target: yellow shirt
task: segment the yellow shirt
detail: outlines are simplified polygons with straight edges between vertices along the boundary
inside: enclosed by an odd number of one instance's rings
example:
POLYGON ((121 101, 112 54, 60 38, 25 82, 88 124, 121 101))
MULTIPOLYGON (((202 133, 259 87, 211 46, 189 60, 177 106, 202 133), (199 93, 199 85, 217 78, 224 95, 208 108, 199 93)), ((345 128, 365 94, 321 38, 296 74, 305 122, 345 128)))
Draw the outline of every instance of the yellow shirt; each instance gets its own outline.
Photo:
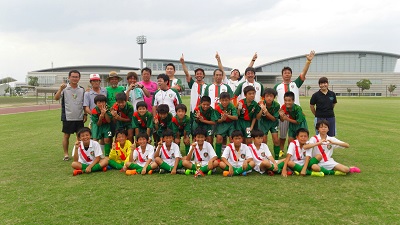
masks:
POLYGON ((131 152, 131 142, 128 140, 127 139, 124 146, 122 149, 119 142, 116 143, 117 145, 116 149, 111 149, 109 156, 109 159, 116 161, 117 163, 128 162, 129 160, 129 156, 131 152))

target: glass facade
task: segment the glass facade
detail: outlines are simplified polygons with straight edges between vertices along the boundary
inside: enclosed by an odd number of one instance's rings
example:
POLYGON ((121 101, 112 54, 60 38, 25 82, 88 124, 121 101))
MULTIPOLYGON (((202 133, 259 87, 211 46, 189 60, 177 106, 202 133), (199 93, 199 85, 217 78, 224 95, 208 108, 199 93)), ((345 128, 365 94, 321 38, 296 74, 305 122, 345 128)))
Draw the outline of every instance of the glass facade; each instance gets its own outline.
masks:
MULTIPOLYGON (((398 57, 391 55, 375 53, 351 52, 339 52, 337 53, 323 53, 315 55, 313 62, 313 66, 310 67, 309 72, 321 73, 324 72, 336 72, 341 73, 345 72, 354 73, 383 73, 394 72, 398 57)), ((280 72, 283 67, 287 66, 291 67, 293 71, 302 71, 306 60, 305 56, 296 57, 261 66, 261 72, 280 72)))

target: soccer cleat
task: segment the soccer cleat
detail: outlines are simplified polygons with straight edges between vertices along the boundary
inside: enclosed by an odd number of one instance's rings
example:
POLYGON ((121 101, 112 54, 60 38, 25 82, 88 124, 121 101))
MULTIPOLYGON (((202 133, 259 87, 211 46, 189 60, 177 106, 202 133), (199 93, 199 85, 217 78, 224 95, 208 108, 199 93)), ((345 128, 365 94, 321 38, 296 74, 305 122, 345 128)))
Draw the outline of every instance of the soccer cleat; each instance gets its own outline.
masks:
POLYGON ((150 170, 146 173, 150 175, 153 173, 153 170, 150 170))
POLYGON ((108 168, 107 166, 104 166, 102 169, 103 172, 106 172, 108 168))
POLYGON ((223 171, 223 176, 227 177, 230 176, 232 175, 229 175, 229 171, 223 171))
POLYGON ((287 171, 287 175, 289 176, 293 174, 293 172, 291 171, 287 171))
POLYGON ((213 171, 214 170, 209 170, 207 173, 207 175, 212 175, 213 171))
POLYGON ((178 169, 177 168, 176 173, 181 174, 185 174, 185 169, 181 168, 182 169, 178 169))
POLYGON ((245 171, 240 175, 245 176, 247 175, 247 172, 245 171))
POLYGON ((185 172, 186 175, 194 174, 194 171, 192 170, 186 169, 185 172))
POLYGON ((294 171, 294 174, 298 176, 301 174, 297 171, 294 171))
POLYGON ((113 169, 112 168, 109 164, 106 168, 109 170, 113 169))
POLYGON ((135 170, 128 170, 124 173, 126 173, 126 175, 136 175, 137 173, 137 171, 135 170))
POLYGON ((275 174, 273 171, 269 170, 267 170, 267 174, 270 176, 274 176, 275 174))
POLYGON ((75 169, 73 172, 73 176, 76 176, 83 173, 83 172, 84 171, 75 169))
POLYGON ((359 173, 362 171, 357 167, 350 167, 350 173, 359 173))
POLYGON ((336 171, 335 170, 334 175, 339 176, 344 176, 348 174, 345 173, 340 171, 336 171))
POLYGON ((279 155, 279 157, 282 157, 284 155, 284 151, 282 150, 280 150, 279 155))
POLYGON ((167 171, 164 169, 160 169, 159 172, 159 174, 163 174, 167 171))
POLYGON ((312 173, 311 171, 311 176, 325 177, 323 176, 325 176, 323 172, 317 172, 313 171, 312 173))

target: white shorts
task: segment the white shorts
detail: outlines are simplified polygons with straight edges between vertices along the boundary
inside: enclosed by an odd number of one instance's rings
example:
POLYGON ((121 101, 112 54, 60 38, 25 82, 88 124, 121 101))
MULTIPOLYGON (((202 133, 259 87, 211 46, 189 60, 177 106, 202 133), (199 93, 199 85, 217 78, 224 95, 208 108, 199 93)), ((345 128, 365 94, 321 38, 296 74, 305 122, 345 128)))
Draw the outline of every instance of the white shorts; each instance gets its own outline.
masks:
POLYGON ((289 123, 290 122, 286 120, 282 122, 282 121, 279 120, 279 138, 282 139, 286 139, 288 131, 289 123))
POLYGON ((321 167, 323 167, 328 170, 333 170, 335 166, 339 164, 340 163, 338 163, 332 158, 328 159, 325 163, 323 159, 317 164, 321 167))

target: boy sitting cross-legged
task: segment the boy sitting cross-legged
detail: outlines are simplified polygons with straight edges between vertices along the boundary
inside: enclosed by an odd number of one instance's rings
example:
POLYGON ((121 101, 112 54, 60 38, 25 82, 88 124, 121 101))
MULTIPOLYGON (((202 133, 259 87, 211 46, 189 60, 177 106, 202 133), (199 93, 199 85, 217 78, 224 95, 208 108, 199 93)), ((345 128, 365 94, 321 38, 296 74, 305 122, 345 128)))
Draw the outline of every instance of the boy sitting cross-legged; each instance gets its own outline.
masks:
POLYGON ((196 173, 196 163, 200 163, 201 167, 199 172, 203 177, 206 172, 209 176, 211 174, 213 169, 219 166, 218 158, 212 146, 209 142, 205 141, 206 137, 206 133, 207 131, 203 128, 197 128, 194 133, 195 142, 191 146, 188 154, 183 161, 183 166, 187 168, 186 173, 187 175, 196 173))
POLYGON ((173 130, 167 129, 163 131, 163 132, 157 147, 157 149, 154 155, 155 157, 155 161, 160 168, 160 173, 164 173, 167 171, 174 175, 178 172, 179 173, 183 174, 185 171, 182 164, 180 149, 178 145, 173 142, 174 138, 173 130))
POLYGON ((256 129, 251 132, 253 143, 248 145, 252 154, 255 165, 254 170, 260 173, 261 174, 265 173, 267 171, 268 175, 273 176, 275 171, 276 173, 278 170, 278 163, 274 158, 271 153, 268 147, 264 142, 263 144, 264 133, 263 131, 256 129))
POLYGON ((123 167, 125 163, 128 159, 130 154, 131 154, 131 147, 132 143, 128 140, 127 141, 128 135, 128 131, 123 129, 118 129, 120 130, 116 130, 116 141, 112 144, 112 148, 110 153, 109 156, 109 160, 108 162, 109 166, 122 172, 126 170, 127 169, 123 167))
POLYGON ((303 176, 307 175, 318 176, 324 176, 324 173, 320 172, 315 172, 320 170, 318 165, 319 160, 315 158, 311 158, 311 149, 305 149, 304 146, 307 143, 309 135, 309 131, 304 128, 299 128, 296 133, 296 140, 290 142, 285 160, 278 165, 282 169, 281 174, 284 178, 288 176, 287 167, 289 167, 294 170, 296 174, 300 174, 303 176), (309 168, 313 170, 309 170, 309 168))
POLYGON ((255 165, 253 160, 252 155, 247 145, 243 144, 243 136, 242 131, 236 130, 232 132, 231 136, 233 143, 228 144, 222 154, 221 161, 219 165, 223 171, 224 169, 223 176, 242 175, 246 175, 246 171, 251 170, 255 165))
POLYGON ((76 141, 73 151, 74 162, 71 165, 74 170, 73 173, 74 176, 84 173, 88 173, 98 171, 106 171, 107 169, 108 159, 106 158, 101 159, 102 152, 99 143, 95 141, 91 140, 91 130, 86 127, 80 129, 77 133, 78 141, 76 141))
POLYGON ((141 174, 143 175, 147 173, 151 175, 153 171, 158 165, 153 161, 154 157, 154 147, 148 143, 149 136, 145 133, 139 133, 137 136, 139 147, 134 146, 132 145, 131 149, 131 153, 129 158, 127 162, 125 164, 125 168, 127 168, 126 175, 130 175, 141 174))

